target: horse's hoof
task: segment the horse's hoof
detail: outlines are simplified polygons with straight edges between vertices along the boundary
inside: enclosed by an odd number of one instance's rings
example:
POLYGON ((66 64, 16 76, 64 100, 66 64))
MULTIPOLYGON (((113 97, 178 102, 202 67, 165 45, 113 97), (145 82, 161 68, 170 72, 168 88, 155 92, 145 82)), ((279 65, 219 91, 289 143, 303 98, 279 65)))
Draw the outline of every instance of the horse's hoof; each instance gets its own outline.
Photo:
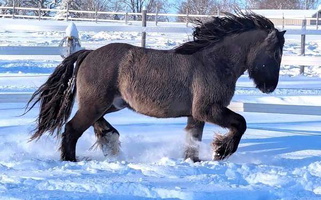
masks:
POLYGON ((197 162, 201 162, 202 160, 197 157, 191 157, 193 158, 187 157, 185 157, 185 161, 188 160, 190 160, 195 163, 197 162))
POLYGON ((60 160, 62 161, 66 161, 77 162, 77 160, 75 154, 71 153, 67 151, 63 148, 61 148, 60 160))
POLYGON ((106 132, 104 136, 103 137, 99 137, 94 145, 90 148, 91 150, 96 149, 101 149, 102 152, 105 157, 110 156, 115 156, 119 155, 120 151, 120 147, 119 134, 115 132, 106 132))
POLYGON ((198 158, 194 158, 190 159, 195 163, 197 162, 201 162, 202 160, 198 158))
POLYGON ((216 137, 212 144, 213 150, 213 159, 214 161, 218 161, 223 160, 228 158, 232 153, 228 147, 228 138, 224 136, 220 135, 216 135, 216 137))
POLYGON ((225 157, 221 155, 220 154, 215 152, 213 155, 213 160, 216 161, 220 161, 225 159, 225 157))
POLYGON ((215 161, 218 161, 226 159, 231 156, 231 152, 230 154, 226 149, 226 147, 222 146, 218 147, 214 150, 213 156, 213 160, 215 161))
POLYGON ((191 160, 195 163, 196 162, 202 162, 202 160, 198 158, 195 158, 191 160))
POLYGON ((77 162, 77 159, 75 158, 71 158, 61 157, 61 161, 68 161, 73 162, 77 162))

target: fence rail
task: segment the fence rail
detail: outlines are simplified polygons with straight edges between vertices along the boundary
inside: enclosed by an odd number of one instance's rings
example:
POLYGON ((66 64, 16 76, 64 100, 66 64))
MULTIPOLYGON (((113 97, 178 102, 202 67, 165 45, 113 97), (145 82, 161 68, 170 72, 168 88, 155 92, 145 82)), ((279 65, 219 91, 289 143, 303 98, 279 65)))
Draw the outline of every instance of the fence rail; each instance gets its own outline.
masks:
POLYGON ((283 55, 281 64, 284 65, 304 66, 321 66, 321 56, 295 56, 283 55))
POLYGON ((32 46, 0 46, 0 55, 66 55, 68 50, 68 47, 54 47, 32 46))
MULTIPOLYGON (((65 55, 69 54, 67 53, 70 48, 71 47, 40 47, 34 46, 36 47, 20 46, 0 46, 0 55, 65 55)), ((282 58, 282 65, 286 65, 305 66, 321 66, 321 56, 290 56, 284 55, 282 58)))
POLYGON ((236 112, 246 112, 265 113, 286 114, 307 115, 321 115, 321 106, 317 106, 299 105, 294 105, 274 104, 253 103, 232 102, 229 106, 230 109, 236 112))
MULTIPOLYGON (((111 31, 134 32, 151 32, 174 33, 192 33, 194 27, 174 26, 150 26, 144 27, 137 25, 120 25, 108 24, 110 25, 102 24, 95 24, 93 25, 77 25, 78 31, 111 31)), ((42 23, 37 24, 37 20, 30 25, 26 25, 25 23, 20 23, 20 25, 18 21, 10 21, 7 23, 3 23, 1 26, 2 30, 7 31, 65 31, 66 23, 62 23, 58 22, 52 25, 45 25, 42 23)), ((286 34, 289 35, 321 35, 321 30, 306 29, 308 28, 288 28, 286 34)), ((5 20, 11 20, 10 18, 5 20)), ((169 25, 173 25, 171 22, 169 25)))
MULTIPOLYGON (((231 103, 228 107, 232 110, 236 112, 242 112, 265 113, 284 114, 307 115, 316 115, 321 116, 321 106, 296 105, 273 104, 254 103, 232 102, 231 103)), ((0 103, 26 103, 31 97, 31 93, 0 93, 0 103)))

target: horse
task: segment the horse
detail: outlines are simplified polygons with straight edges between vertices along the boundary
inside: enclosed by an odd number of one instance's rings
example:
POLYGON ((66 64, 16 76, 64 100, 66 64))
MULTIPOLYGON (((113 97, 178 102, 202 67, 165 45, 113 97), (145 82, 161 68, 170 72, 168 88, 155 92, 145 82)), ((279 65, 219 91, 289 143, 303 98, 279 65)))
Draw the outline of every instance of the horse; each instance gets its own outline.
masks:
POLYGON ((29 111, 39 102, 40 110, 31 140, 38 139, 46 132, 50 134, 56 134, 61 137, 60 156, 63 161, 76 161, 76 145, 78 140, 89 127, 93 126, 97 140, 95 145, 101 148, 105 156, 118 154, 120 150, 119 133, 104 117, 104 115, 127 108, 141 114, 158 118, 168 118, 187 117, 185 149, 183 153, 185 159, 190 159, 195 162, 199 161, 199 145, 201 141, 205 122, 214 124, 228 129, 228 133, 224 135, 217 135, 212 143, 214 160, 224 160, 236 152, 242 136, 247 129, 245 117, 227 108, 234 94, 237 80, 246 70, 257 88, 264 93, 270 93, 274 91, 278 84, 281 59, 285 40, 284 36, 285 32, 277 30, 269 19, 257 14, 240 12, 235 14, 225 13, 225 17, 214 17, 205 22, 198 21, 194 27, 193 40, 169 50, 159 50, 139 47, 124 43, 111 43, 95 50, 81 50, 65 58, 56 68, 45 83, 36 90, 31 97, 26 107, 29 111), (68 122, 76 96, 79 108, 68 122))

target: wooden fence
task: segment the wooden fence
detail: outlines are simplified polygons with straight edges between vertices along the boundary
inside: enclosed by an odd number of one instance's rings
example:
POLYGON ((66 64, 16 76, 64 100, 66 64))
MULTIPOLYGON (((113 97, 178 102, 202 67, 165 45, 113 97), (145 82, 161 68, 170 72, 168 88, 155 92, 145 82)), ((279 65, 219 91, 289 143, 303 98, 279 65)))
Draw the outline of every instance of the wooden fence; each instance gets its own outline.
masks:
POLYGON ((229 106, 230 109, 236 112, 247 112, 264 113, 285 114, 306 115, 316 115, 321 116, 321 107, 319 106, 299 105, 294 105, 276 104, 256 103, 250 103, 236 102, 232 102, 229 106))
MULTIPOLYGON (((284 114, 307 115, 314 115, 321 116, 321 111, 320 106, 297 105, 274 104, 253 103, 235 102, 231 102, 231 103, 228 107, 232 110, 236 112, 242 112, 265 113, 284 114)), ((31 93, 0 93, 0 103, 23 103, 25 104, 31 97, 31 93)))
MULTIPOLYGON (((106 22, 117 22, 122 21, 127 24, 130 23, 136 23, 137 21, 131 19, 143 19, 143 10, 142 13, 124 12, 108 12, 95 10, 91 11, 78 10, 66 9, 56 9, 24 7, 10 6, 0 6, 0 17, 7 18, 17 18, 32 19, 45 20, 52 19, 56 20, 77 21, 83 21, 106 22), (75 15, 82 15, 86 15, 86 17, 75 17, 75 15), (52 13, 49 15, 43 15, 47 12, 52 13), (31 11, 34 14, 30 14, 31 11)), ((221 11, 217 11, 217 13, 210 15, 199 15, 187 13, 176 14, 172 13, 147 13, 147 16, 154 21, 156 25, 165 19, 172 17, 176 19, 176 18, 185 19, 179 23, 185 23, 187 27, 189 23, 194 19, 198 19, 207 18, 213 16, 219 16, 221 11)), ((286 26, 300 26, 303 20, 306 20, 307 25, 311 25, 318 29, 320 24, 319 19, 319 14, 314 18, 310 17, 300 18, 296 18, 284 16, 280 18, 281 17, 268 17, 276 26, 280 26, 283 28, 286 26)), ((170 20, 165 20, 167 22, 170 20)))
MULTIPOLYGON (((111 31, 134 32, 140 32, 144 33, 148 32, 169 33, 192 33, 192 27, 164 27, 158 26, 146 27, 145 28, 146 24, 142 24, 142 26, 120 26, 122 25, 114 26, 107 26, 102 24, 93 26, 87 25, 80 25, 76 28, 81 31, 111 31)), ((75 48, 73 43, 67 42, 65 47, 42 47, 38 46, 34 47, 26 46, 0 46, 0 55, 68 55, 81 48, 75 48)), ((288 56, 284 55, 282 59, 282 65, 290 65, 301 66, 300 70, 303 75, 304 71, 304 66, 321 66, 321 56, 304 56, 304 52, 302 49, 305 49, 305 43, 301 45, 301 52, 303 52, 300 56, 288 56)), ((46 26, 39 22, 39 24, 35 23, 29 26, 20 26, 18 21, 15 23, 6 23, 2 25, 2 29, 8 31, 24 30, 27 31, 37 30, 46 31, 62 31, 66 30, 65 23, 58 25, 58 24, 46 26)), ((321 30, 308 30, 304 27, 300 29, 293 29, 287 30, 286 34, 295 35, 315 35, 321 35, 321 30)), ((142 46, 144 46, 146 41, 146 34, 142 38, 142 46)), ((68 39, 70 37, 66 35, 68 39)), ((73 24, 72 22, 69 23, 73 24)), ((74 37, 76 36, 69 36, 74 37)))
MULTIPOLYGON (((321 111, 320 107, 316 106, 292 105, 271 104, 251 103, 232 102, 229 107, 233 110, 239 112, 247 112, 270 113, 289 114, 312 115, 321 115, 321 111)), ((81 25, 77 28, 82 31, 91 31, 95 30, 104 31, 118 31, 161 32, 184 33, 191 33, 192 29, 188 27, 151 27, 129 26, 115 26, 109 27, 104 25, 98 26, 83 26, 81 25)), ((66 51, 71 51, 69 47, 44 47, 6 46, 2 46, 0 49, 0 55, 60 55, 66 51)), ((282 65, 296 65, 321 66, 321 57, 303 56, 283 56, 282 61, 282 65)), ((21 94, 17 93, 18 94, 0 94, 0 103, 25 103, 30 97, 30 93, 21 94)), ((64 31, 66 29, 65 25, 44 26, 40 23, 38 28, 37 25, 32 25, 32 29, 28 29, 28 26, 24 26, 28 31, 38 29, 43 31, 50 30, 64 31)), ((300 33, 321 35, 320 30, 315 30, 312 33, 303 29, 298 30, 288 30, 286 34, 296 34, 300 33)), ((20 32, 22 28, 16 23, 14 24, 4 25, 1 27, 5 30, 14 31, 18 25, 20 32)))

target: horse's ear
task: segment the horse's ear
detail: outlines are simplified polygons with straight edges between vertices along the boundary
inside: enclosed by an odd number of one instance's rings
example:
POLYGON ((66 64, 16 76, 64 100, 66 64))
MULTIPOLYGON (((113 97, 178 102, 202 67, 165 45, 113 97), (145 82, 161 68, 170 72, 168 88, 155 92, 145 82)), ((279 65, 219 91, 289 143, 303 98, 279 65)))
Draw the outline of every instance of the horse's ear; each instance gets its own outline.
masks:
POLYGON ((286 30, 279 32, 280 37, 281 36, 284 36, 286 32, 286 30))

